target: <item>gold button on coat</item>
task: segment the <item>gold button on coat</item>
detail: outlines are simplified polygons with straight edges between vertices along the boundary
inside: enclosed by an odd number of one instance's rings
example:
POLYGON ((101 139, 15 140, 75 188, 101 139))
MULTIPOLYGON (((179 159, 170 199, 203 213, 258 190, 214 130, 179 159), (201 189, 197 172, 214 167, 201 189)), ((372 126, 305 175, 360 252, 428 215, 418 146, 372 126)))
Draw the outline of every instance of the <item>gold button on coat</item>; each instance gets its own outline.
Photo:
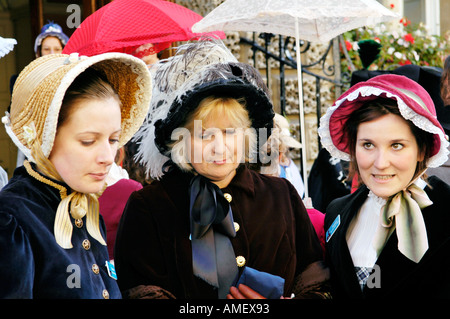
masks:
POLYGON ((90 241, 88 239, 84 239, 86 240, 83 240, 82 245, 85 250, 89 250, 91 246, 90 241))
POLYGON ((97 264, 93 264, 92 266, 92 270, 95 274, 99 274, 99 268, 97 264))
POLYGON ((104 299, 109 299, 109 293, 105 288, 102 292, 102 295, 104 299))
POLYGON ((77 228, 81 228, 83 225, 83 220, 81 219, 76 219, 75 221, 75 225, 77 228))
POLYGON ((236 222, 234 222, 234 226, 235 232, 238 232, 240 228, 240 225, 236 222))
POLYGON ((237 266, 239 267, 243 267, 245 265, 246 261, 245 257, 241 256, 237 256, 239 257, 236 257, 237 266))
POLYGON ((230 202, 232 201, 232 196, 228 193, 224 193, 224 196, 227 201, 230 202))

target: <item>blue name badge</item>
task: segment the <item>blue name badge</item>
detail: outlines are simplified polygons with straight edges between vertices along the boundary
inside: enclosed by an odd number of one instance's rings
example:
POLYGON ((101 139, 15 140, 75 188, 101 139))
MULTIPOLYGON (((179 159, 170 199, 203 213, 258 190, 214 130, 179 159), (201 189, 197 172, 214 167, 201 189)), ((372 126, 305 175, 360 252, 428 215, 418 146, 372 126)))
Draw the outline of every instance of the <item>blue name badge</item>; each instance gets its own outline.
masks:
POLYGON ((326 242, 328 242, 338 227, 339 227, 340 223, 340 216, 339 214, 328 229, 326 233, 326 242))
POLYGON ((109 276, 115 280, 117 280, 117 276, 114 265, 111 262, 107 261, 106 262, 106 266, 108 273, 109 276))

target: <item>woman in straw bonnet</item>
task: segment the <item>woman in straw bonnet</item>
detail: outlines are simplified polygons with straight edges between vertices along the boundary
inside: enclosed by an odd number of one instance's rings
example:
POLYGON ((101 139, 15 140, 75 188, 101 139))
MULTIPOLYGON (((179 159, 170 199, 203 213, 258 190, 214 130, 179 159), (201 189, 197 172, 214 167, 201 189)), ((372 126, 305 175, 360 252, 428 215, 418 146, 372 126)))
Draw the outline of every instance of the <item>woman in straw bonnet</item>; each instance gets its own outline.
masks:
POLYGON ((114 269, 105 262, 109 260, 106 244, 105 224, 98 211, 98 197, 104 189, 106 176, 114 160, 117 148, 126 143, 141 125, 147 112, 150 99, 151 81, 147 66, 138 59, 121 53, 110 53, 91 57, 80 57, 76 54, 68 55, 48 55, 34 60, 20 73, 14 88, 10 113, 2 119, 8 134, 27 158, 23 166, 17 168, 11 180, 0 194, 0 298, 120 298, 121 294, 116 283, 114 269))
POLYGON ((426 178, 426 168, 439 166, 446 161, 448 143, 443 129, 437 120, 434 104, 428 93, 416 82, 400 75, 380 75, 367 81, 356 84, 340 97, 322 118, 319 130, 322 143, 334 157, 350 161, 351 172, 359 182, 360 186, 354 193, 335 200, 328 206, 325 217, 326 245, 335 298, 416 298, 449 297, 450 278, 446 270, 450 265, 450 216, 448 212, 448 199, 450 195, 450 186, 435 177, 426 178))
POLYGON ((261 77, 254 68, 238 62, 222 42, 209 39, 181 46, 174 57, 160 63, 156 72, 150 115, 140 132, 135 137, 141 141, 138 156, 156 181, 130 196, 120 223, 115 248, 115 261, 120 287, 125 298, 248 298, 257 297, 278 298, 296 293, 296 297, 322 298, 327 295, 326 286, 328 271, 322 264, 322 252, 317 237, 301 200, 294 187, 284 179, 261 175, 247 168, 246 164, 255 154, 259 139, 263 144, 273 123, 272 105, 264 89, 261 77))

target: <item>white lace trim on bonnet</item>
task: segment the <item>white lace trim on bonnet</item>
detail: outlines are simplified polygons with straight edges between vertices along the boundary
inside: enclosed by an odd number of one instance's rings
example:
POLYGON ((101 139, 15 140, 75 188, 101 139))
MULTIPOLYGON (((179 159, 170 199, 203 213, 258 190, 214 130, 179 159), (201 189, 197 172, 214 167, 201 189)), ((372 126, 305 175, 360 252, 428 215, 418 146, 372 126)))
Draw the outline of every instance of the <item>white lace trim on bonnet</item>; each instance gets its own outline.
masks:
POLYGON ((370 96, 372 95, 379 96, 384 93, 388 98, 395 98, 397 102, 401 115, 406 119, 411 121, 419 128, 427 132, 438 135, 441 143, 438 153, 433 156, 428 160, 427 167, 438 167, 447 161, 449 152, 448 149, 449 143, 446 138, 443 131, 426 118, 414 112, 399 96, 378 88, 367 86, 362 86, 342 99, 336 101, 334 105, 328 108, 327 112, 320 120, 320 126, 318 130, 322 145, 327 149, 331 156, 348 161, 350 160, 350 155, 336 148, 331 138, 329 127, 330 119, 332 115, 345 100, 353 101, 360 96, 370 96))

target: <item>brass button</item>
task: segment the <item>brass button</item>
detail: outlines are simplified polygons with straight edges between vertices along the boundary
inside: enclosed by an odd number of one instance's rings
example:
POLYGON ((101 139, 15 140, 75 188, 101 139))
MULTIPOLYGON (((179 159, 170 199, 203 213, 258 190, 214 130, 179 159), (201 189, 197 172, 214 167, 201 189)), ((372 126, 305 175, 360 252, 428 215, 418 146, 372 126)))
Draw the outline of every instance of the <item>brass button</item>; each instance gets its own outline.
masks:
POLYGON ((82 245, 85 250, 89 250, 91 246, 90 241, 88 239, 84 239, 86 240, 83 240, 82 245))
POLYGON ((75 225, 78 229, 79 228, 83 227, 83 220, 81 219, 76 219, 75 221, 75 225))
POLYGON ((246 261, 245 257, 241 256, 237 256, 239 257, 236 257, 237 266, 239 267, 243 267, 245 265, 246 261))
POLYGON ((224 196, 227 201, 230 202, 232 201, 232 196, 228 193, 224 193, 224 196))
POLYGON ((234 226, 235 232, 238 232, 240 228, 240 225, 236 222, 234 222, 234 226))
POLYGON ((102 295, 104 299, 109 299, 109 293, 105 288, 102 292, 102 295))
POLYGON ((99 274, 99 268, 97 264, 93 264, 91 268, 92 270, 95 274, 99 274))

